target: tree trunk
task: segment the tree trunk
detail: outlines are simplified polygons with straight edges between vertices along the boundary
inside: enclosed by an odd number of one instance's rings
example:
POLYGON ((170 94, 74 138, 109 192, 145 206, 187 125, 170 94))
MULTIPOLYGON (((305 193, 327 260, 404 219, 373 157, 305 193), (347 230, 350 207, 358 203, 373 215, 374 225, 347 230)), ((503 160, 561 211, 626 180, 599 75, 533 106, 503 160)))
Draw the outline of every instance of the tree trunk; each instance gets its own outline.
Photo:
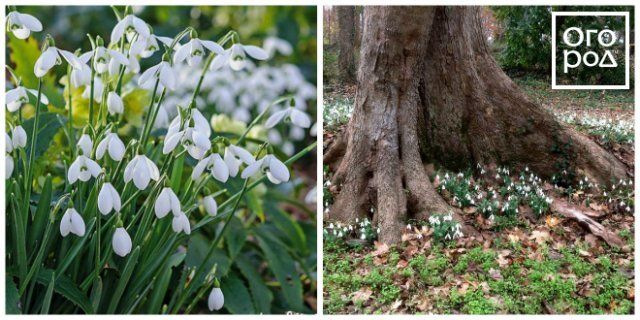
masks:
POLYGON ((337 6, 335 9, 337 13, 338 25, 338 46, 339 52, 338 57, 339 77, 342 83, 354 83, 356 70, 354 59, 355 37, 355 6, 337 6))
MULTIPOLYGON (((346 130, 325 153, 325 161, 334 171, 333 182, 340 191, 329 213, 330 219, 348 222, 367 215, 373 207, 373 218, 380 228, 380 241, 394 243, 400 240, 402 227, 408 218, 427 219, 430 214, 451 212, 461 222, 462 216, 444 201, 435 190, 424 168, 424 163, 435 162, 451 170, 465 169, 480 164, 485 166, 504 165, 517 169, 529 168, 546 178, 565 170, 567 179, 585 175, 600 184, 627 177, 627 167, 585 136, 561 124, 543 108, 531 102, 501 70, 491 55, 483 37, 478 7, 366 7, 358 77, 358 88, 353 115, 346 130)), ((474 232, 463 220, 465 232, 474 232)))

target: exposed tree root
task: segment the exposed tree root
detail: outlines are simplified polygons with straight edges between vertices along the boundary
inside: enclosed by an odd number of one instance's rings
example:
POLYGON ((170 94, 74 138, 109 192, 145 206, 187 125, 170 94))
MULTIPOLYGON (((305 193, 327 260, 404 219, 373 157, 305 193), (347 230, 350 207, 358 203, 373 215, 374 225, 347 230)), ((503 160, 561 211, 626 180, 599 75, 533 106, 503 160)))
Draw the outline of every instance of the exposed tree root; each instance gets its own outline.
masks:
POLYGON ((551 206, 552 211, 568 218, 576 220, 583 227, 595 235, 601 238, 610 245, 622 248, 625 244, 623 240, 614 233, 608 230, 603 226, 588 216, 581 210, 576 207, 571 205, 565 199, 555 199, 551 206))

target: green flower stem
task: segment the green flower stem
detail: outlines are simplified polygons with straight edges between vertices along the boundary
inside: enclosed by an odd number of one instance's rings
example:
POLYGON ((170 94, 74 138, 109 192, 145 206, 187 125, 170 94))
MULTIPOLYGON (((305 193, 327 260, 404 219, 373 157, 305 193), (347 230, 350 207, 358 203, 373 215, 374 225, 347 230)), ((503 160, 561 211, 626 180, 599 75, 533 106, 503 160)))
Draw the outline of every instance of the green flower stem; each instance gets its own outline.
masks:
POLYGON ((68 100, 68 130, 69 146, 71 150, 70 158, 72 159, 75 153, 75 138, 73 128, 73 114, 72 109, 73 111, 72 98, 72 92, 73 90, 71 80, 71 73, 72 67, 69 65, 67 74, 68 100))
POLYGON ((38 135, 38 128, 39 124, 41 99, 42 92, 42 88, 43 82, 41 77, 38 81, 38 86, 36 107, 32 131, 30 147, 29 154, 29 164, 25 167, 26 177, 24 199, 25 197, 24 206, 22 212, 27 213, 29 212, 29 203, 31 195, 33 170, 35 161, 35 149, 37 145, 38 135))
POLYGON ((91 59, 91 74, 90 87, 89 108, 89 125, 93 127, 93 120, 94 90, 95 70, 94 65, 94 61, 96 53, 96 51, 94 47, 94 52, 91 59))
POLYGON ((144 151, 146 148, 146 144, 150 134, 153 126, 155 122, 160 108, 166 93, 166 88, 164 88, 162 92, 158 102, 156 105, 155 109, 153 109, 150 119, 146 124, 141 141, 141 145, 144 151))
MULTIPOLYGON (((158 87, 160 82, 159 77, 156 80, 152 94, 152 95, 148 109, 148 112, 152 112, 152 110, 158 87)), ((143 129, 141 139, 140 141, 142 142, 144 138, 146 130, 149 125, 149 120, 150 116, 149 115, 146 119, 143 129)), ((138 146, 138 152, 139 154, 140 150, 145 150, 146 145, 145 147, 141 142, 138 146)))

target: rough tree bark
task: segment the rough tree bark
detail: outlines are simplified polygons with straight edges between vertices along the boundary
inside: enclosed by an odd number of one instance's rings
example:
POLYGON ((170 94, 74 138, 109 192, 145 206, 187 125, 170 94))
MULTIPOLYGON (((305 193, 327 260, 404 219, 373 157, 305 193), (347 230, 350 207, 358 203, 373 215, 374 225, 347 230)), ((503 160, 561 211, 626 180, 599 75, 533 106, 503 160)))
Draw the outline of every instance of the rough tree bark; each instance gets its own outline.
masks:
MULTIPOLYGON (((334 171, 333 182, 339 192, 329 214, 329 219, 347 222, 368 215, 371 208, 375 208, 373 219, 381 229, 380 240, 389 244, 400 241, 402 228, 407 218, 426 219, 432 213, 454 212, 456 219, 462 219, 456 210, 448 205, 435 190, 424 168, 425 163, 437 163, 452 170, 466 169, 479 163, 486 166, 505 165, 518 169, 528 168, 547 178, 563 170, 603 183, 628 176, 627 167, 587 137, 560 123, 543 108, 531 102, 503 72, 491 55, 483 37, 478 7, 366 7, 358 76, 358 88, 353 115, 345 131, 326 151, 324 161, 334 171)), ((473 232, 465 223, 464 231, 473 232)))
POLYGON ((338 56, 339 78, 344 83, 354 83, 356 70, 354 57, 355 41, 355 6, 337 6, 335 9, 337 14, 338 30, 338 42, 337 42, 339 51, 338 56))

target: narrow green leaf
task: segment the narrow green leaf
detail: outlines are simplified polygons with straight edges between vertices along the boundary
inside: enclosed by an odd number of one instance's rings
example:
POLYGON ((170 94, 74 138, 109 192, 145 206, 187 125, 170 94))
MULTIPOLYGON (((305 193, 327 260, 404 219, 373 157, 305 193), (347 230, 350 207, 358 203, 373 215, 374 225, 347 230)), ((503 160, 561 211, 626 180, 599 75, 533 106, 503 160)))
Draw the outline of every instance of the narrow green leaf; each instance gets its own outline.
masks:
POLYGON ((48 314, 55 285, 55 273, 54 271, 51 275, 50 281, 47 288, 41 309, 41 314, 48 314))
POLYGON ((6 314, 21 314, 20 296, 17 289, 16 285, 13 280, 13 277, 8 274, 7 273, 5 281, 6 286, 5 291, 6 289, 6 314))
POLYGON ((54 286, 54 291, 61 295, 74 304, 82 309, 87 314, 94 314, 93 309, 89 300, 70 278, 62 274, 57 274, 54 270, 48 269, 41 269, 36 278, 37 282, 47 287, 51 279, 55 272, 56 280, 54 286))
MULTIPOLYGON (((50 112, 42 112, 39 117, 38 129, 36 133, 38 137, 37 143, 35 147, 35 156, 36 158, 40 156, 50 147, 52 139, 54 138, 55 134, 66 122, 65 118, 59 117, 56 113, 50 112)), ((30 118, 23 122, 23 127, 27 133, 28 137, 28 141, 32 141, 33 137, 31 136, 34 124, 35 118, 30 118)), ((30 155, 30 145, 26 146, 25 152, 30 155)))
POLYGON ((43 241, 40 237, 44 235, 43 231, 49 219, 49 214, 51 206, 52 194, 52 177, 49 173, 46 178, 38 203, 37 208, 33 217, 33 223, 29 231, 29 247, 34 248, 38 245, 42 245, 43 241))
POLYGON ((227 245, 229 256, 232 260, 240 251, 244 245, 246 241, 247 235, 244 226, 241 221, 237 217, 233 217, 229 222, 228 231, 224 235, 227 245))
POLYGON ((176 158, 176 159, 174 163, 173 168, 171 175, 171 186, 172 190, 180 190, 181 181, 183 176, 183 171, 184 161, 185 155, 183 154, 176 158))
POLYGON ((110 302, 107 313, 112 314, 115 312, 121 297, 128 283, 132 273, 138 261, 138 257, 140 252, 140 248, 138 245, 130 255, 128 259, 124 269, 118 282, 118 284, 112 296, 111 302, 110 302))

